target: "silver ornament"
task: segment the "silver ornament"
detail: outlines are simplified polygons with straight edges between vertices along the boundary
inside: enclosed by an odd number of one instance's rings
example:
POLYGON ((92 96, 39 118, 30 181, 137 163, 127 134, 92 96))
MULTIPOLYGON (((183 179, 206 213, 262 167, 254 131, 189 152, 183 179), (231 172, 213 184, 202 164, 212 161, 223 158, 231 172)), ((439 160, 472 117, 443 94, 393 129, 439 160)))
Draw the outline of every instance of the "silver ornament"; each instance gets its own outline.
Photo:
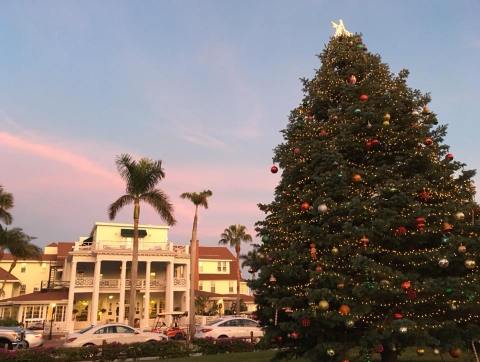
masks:
POLYGON ((448 259, 444 258, 443 258, 438 261, 438 265, 442 268, 447 268, 449 266, 449 262, 448 259))

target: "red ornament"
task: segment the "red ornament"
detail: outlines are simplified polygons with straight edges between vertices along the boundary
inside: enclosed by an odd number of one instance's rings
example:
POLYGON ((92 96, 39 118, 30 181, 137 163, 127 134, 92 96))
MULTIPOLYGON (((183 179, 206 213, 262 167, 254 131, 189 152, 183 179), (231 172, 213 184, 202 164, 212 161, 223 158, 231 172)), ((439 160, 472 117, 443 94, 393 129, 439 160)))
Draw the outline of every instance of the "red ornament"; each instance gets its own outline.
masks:
POLYGON ((452 358, 459 358, 461 356, 462 352, 460 348, 454 348, 450 350, 449 353, 450 354, 452 358))
POLYGON ((427 146, 429 146, 433 144, 433 140, 431 138, 427 138, 424 140, 424 144, 427 146))
POLYGON ((362 246, 367 247, 369 242, 369 238, 365 235, 360 239, 360 242, 364 245, 362 246))
POLYGON ((320 265, 317 265, 315 270, 317 271, 315 272, 320 272, 318 273, 322 272, 323 269, 322 268, 320 265))
POLYGON ((352 176, 352 180, 357 183, 361 181, 362 179, 361 175, 359 174, 355 174, 352 176))
POLYGON ((401 287, 402 289, 407 290, 411 288, 411 282, 407 280, 407 281, 402 282, 401 287))
POLYGON ((364 102, 368 100, 369 97, 367 96, 369 95, 363 94, 362 95, 361 94, 359 98, 360 100, 360 101, 364 102))
POLYGON ((320 129, 319 136, 324 137, 325 137, 329 134, 324 130, 322 129, 321 131, 320 129))
POLYGON ((367 149, 371 149, 373 146, 371 140, 368 140, 366 143, 366 147, 367 149))
POLYGON ((350 308, 348 305, 344 304, 342 305, 341 305, 339 309, 339 313, 344 316, 348 315, 349 314, 351 309, 350 308))
POLYGON ((442 231, 446 233, 448 233, 452 231, 453 229, 453 225, 447 222, 443 222, 442 225, 442 231))
POLYGON ((310 205, 309 203, 305 201, 305 203, 304 201, 301 205, 301 210, 304 211, 308 211, 310 209, 310 205))
POLYGON ((355 85, 357 81, 356 75, 352 74, 348 77, 347 82, 347 83, 351 85, 355 85))
POLYGON ((290 333, 290 337, 293 339, 298 339, 300 335, 299 334, 298 332, 294 331, 290 333))
POLYGON ((295 147, 293 150, 294 154, 298 155, 299 153, 300 155, 300 151, 301 151, 299 147, 295 147))
POLYGON ((417 224, 425 224, 426 220, 424 217, 420 216, 415 219, 417 224))
POLYGON ((402 226, 401 226, 396 229, 395 234, 398 236, 404 235, 408 232, 407 231, 406 227, 402 226))
POLYGON ((311 323, 310 319, 305 317, 306 318, 302 318, 301 321, 302 328, 303 327, 309 327, 311 323))
POLYGON ((402 319, 403 317, 404 316, 400 313, 398 312, 393 314, 393 318, 399 320, 397 319, 402 319))
POLYGON ((422 230, 423 232, 425 228, 425 224, 417 224, 417 229, 422 232, 422 230))
POLYGON ((380 141, 377 139, 372 139, 371 142, 372 142, 372 146, 376 146, 380 145, 380 141))
POLYGON ((278 167, 274 165, 271 167, 271 173, 276 174, 278 171, 278 167))
POLYGON ((453 154, 452 153, 448 153, 445 157, 446 160, 449 161, 453 160, 454 158, 453 154))
POLYGON ((424 190, 420 192, 419 195, 420 200, 426 202, 430 200, 431 199, 431 195, 430 192, 424 190))

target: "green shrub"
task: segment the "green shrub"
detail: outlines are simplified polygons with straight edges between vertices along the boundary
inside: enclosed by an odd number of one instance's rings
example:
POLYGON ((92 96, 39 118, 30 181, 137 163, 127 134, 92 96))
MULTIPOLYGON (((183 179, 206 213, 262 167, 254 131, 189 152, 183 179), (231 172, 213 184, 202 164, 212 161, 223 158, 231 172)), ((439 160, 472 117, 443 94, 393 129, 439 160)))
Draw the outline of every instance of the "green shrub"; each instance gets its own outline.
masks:
POLYGON ((0 326, 9 327, 18 326, 19 324, 17 320, 12 318, 8 318, 4 319, 0 319, 0 326))
POLYGON ((250 352, 255 350, 255 345, 250 342, 243 339, 226 338, 224 339, 201 339, 195 340, 194 344, 197 346, 196 351, 205 354, 231 353, 232 352, 250 352))

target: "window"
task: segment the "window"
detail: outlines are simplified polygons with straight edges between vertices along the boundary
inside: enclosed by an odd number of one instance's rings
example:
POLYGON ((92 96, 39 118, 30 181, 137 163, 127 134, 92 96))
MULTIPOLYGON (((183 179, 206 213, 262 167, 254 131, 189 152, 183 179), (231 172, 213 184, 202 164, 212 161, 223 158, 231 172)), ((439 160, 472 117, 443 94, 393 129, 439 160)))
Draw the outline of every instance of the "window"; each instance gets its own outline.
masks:
POLYGON ((215 293, 215 282, 213 281, 211 281, 211 285, 210 290, 212 293, 215 293))
POLYGON ((184 266, 182 265, 178 265, 180 266, 175 267, 174 272, 174 278, 184 278, 184 266))
POLYGON ((203 281, 199 281, 199 290, 201 291, 205 290, 203 288, 203 281))
POLYGON ((222 262, 220 261, 218 262, 217 263, 217 271, 220 272, 222 271, 222 262))
POLYGON ((226 261, 222 262, 223 264, 222 263, 222 268, 223 272, 226 272, 227 270, 227 262, 226 261))
POLYGON ((221 327, 236 327, 240 326, 239 320, 233 319, 228 321, 227 321, 219 325, 221 327))
POLYGON ((116 326, 116 332, 119 333, 130 333, 132 334, 136 332, 131 328, 130 328, 123 326, 116 326))
POLYGON ((258 325, 255 321, 246 319, 242 319, 240 323, 245 327, 258 327, 258 325))
POLYGON ((57 305, 55 309, 55 313, 54 320, 57 322, 61 322, 65 321, 65 316, 66 306, 64 305, 57 305))
POLYGON ((229 293, 233 293, 234 291, 234 283, 233 281, 229 281, 229 293))
POLYGON ((20 288, 20 295, 24 295, 26 292, 26 285, 24 284, 22 284, 20 288))
POLYGON ((115 326, 107 326, 109 327, 104 327, 97 330, 94 334, 107 334, 116 333, 116 331, 115 326))
POLYGON ((201 262, 199 262, 199 273, 203 273, 203 263, 201 262))
POLYGON ((26 265, 24 264, 21 265, 21 271, 20 269, 21 273, 25 273, 26 271, 26 265))
POLYGON ((217 271, 220 272, 227 272, 227 261, 218 261, 217 264, 217 271))

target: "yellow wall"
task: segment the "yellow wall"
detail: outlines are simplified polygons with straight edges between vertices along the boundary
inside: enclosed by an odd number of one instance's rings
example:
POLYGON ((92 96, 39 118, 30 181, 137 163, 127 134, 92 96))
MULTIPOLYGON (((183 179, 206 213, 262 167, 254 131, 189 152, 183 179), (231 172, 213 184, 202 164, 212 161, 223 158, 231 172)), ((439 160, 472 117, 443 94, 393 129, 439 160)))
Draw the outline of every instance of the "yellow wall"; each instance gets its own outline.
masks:
MULTIPOLYGON (((133 238, 121 237, 121 228, 132 228, 132 225, 128 224, 95 223, 96 227, 94 233, 94 240, 98 243, 110 245, 131 245, 133 238)), ((140 239, 140 248, 148 248, 160 245, 161 246, 165 246, 168 241, 168 228, 164 227, 157 227, 149 225, 139 225, 139 229, 146 229, 147 233, 146 237, 140 239)))
MULTIPOLYGON (((47 281, 49 276, 49 263, 40 261, 19 261, 11 273, 13 275, 19 279, 21 283, 26 285, 26 294, 34 292, 34 288, 38 288, 40 290, 42 280, 43 281, 47 281), (25 272, 22 272, 22 266, 25 266, 25 272)), ((11 261, 4 260, 0 262, 0 267, 7 271, 10 269, 11 261)))
MULTIPOLYGON (((236 280, 219 280, 211 281, 207 280, 203 280, 199 282, 204 286, 202 290, 208 292, 212 292, 211 287, 213 282, 215 286, 215 293, 220 294, 236 294, 236 280), (230 286, 233 288, 230 292, 230 286)), ((249 289, 246 282, 240 282, 240 293, 243 294, 249 295, 249 289)))
POLYGON ((230 272, 230 261, 223 260, 214 260, 200 259, 199 262, 199 273, 202 274, 229 274, 230 272), (222 271, 219 272, 217 266, 218 266, 218 262, 222 262, 226 263, 226 271, 223 271, 223 263, 222 266, 222 271))

